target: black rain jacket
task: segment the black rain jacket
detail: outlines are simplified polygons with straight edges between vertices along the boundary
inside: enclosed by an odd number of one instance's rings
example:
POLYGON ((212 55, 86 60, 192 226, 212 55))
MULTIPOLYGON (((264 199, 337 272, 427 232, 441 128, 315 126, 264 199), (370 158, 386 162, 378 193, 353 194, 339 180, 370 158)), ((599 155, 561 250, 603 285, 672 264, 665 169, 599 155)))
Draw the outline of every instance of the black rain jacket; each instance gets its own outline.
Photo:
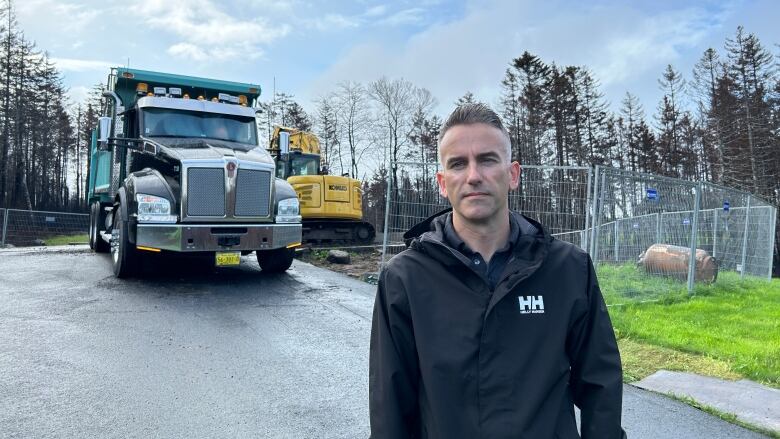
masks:
POLYGON ((409 248, 391 259, 380 276, 373 314, 370 353, 370 417, 372 438, 495 438, 562 439, 579 438, 573 405, 580 407, 582 437, 588 439, 621 439, 622 374, 618 346, 589 255, 571 244, 552 238, 540 224, 515 212, 521 232, 503 274, 494 291, 469 266, 469 259, 446 245, 442 234, 446 214, 430 218, 420 226, 428 231, 413 239, 409 248))

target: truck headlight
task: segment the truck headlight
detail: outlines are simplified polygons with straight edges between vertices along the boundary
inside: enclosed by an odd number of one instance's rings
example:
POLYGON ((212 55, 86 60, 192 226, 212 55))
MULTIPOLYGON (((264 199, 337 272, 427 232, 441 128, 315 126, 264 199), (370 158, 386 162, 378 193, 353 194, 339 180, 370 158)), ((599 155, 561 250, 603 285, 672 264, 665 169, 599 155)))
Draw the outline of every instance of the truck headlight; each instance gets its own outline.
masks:
POLYGON ((171 215, 171 206, 169 201, 164 198, 156 196, 144 194, 136 194, 137 210, 137 218, 139 223, 175 223, 178 219, 176 215, 171 215))
POLYGON ((301 217, 299 214, 299 202, 297 198, 289 198, 281 200, 278 203, 276 221, 279 223, 297 223, 301 222, 301 217))

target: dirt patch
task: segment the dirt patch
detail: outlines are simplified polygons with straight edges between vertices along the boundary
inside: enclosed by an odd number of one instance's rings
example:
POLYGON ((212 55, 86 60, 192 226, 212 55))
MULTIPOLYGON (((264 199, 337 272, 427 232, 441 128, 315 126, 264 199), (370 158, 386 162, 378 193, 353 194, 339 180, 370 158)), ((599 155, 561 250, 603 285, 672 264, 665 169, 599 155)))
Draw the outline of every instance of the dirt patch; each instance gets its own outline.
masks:
POLYGON ((381 260, 381 249, 363 249, 357 250, 344 248, 339 249, 349 252, 351 260, 349 264, 337 264, 327 261, 328 249, 301 249, 295 256, 300 260, 319 267, 345 274, 351 277, 373 284, 377 284, 379 267, 381 260))

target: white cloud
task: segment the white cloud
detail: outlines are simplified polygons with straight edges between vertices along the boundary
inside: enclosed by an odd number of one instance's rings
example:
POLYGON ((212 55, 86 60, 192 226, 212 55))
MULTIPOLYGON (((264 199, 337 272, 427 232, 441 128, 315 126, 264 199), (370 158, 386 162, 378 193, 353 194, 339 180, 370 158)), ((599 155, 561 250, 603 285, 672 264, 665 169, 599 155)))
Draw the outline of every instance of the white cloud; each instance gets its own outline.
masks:
POLYGON ((59 30, 69 34, 82 32, 96 20, 101 14, 100 10, 80 4, 69 3, 56 0, 28 0, 21 2, 15 2, 17 15, 21 18, 36 17, 40 15, 42 11, 46 11, 46 15, 57 18, 58 31, 59 30))
POLYGON ((117 63, 107 62, 109 61, 91 60, 80 59, 58 58, 49 58, 57 67, 59 71, 66 72, 105 71, 110 67, 117 65, 117 63))
POLYGON ((85 102, 88 96, 91 91, 91 87, 81 86, 73 86, 68 91, 69 103, 73 105, 80 103, 85 102))
POLYGON ((289 34, 290 26, 285 24, 273 25, 266 18, 241 19, 233 17, 219 9, 217 4, 209 0, 141 0, 137 12, 150 26, 160 31, 170 33, 182 40, 170 47, 168 53, 176 56, 204 60, 208 58, 227 59, 240 55, 256 58, 262 55, 261 47, 289 34), (208 11, 205 15, 202 11, 208 11))
POLYGON ((189 43, 178 43, 170 47, 169 47, 167 51, 170 55, 181 58, 187 58, 192 59, 196 61, 203 61, 208 59, 208 55, 199 47, 189 43))
POLYGON ((307 19, 302 21, 308 26, 312 27, 320 31, 328 31, 345 29, 358 27, 361 23, 359 19, 338 14, 333 14, 331 13, 315 19, 307 19))
MULTIPOLYGON (((614 99, 618 102, 627 89, 637 83, 637 76, 644 75, 643 82, 652 95, 656 87, 656 79, 667 63, 674 63, 684 51, 691 50, 719 26, 710 11, 694 8, 681 8, 652 13, 620 4, 595 6, 589 4, 549 2, 506 0, 475 2, 467 6, 465 15, 457 20, 428 27, 400 44, 382 44, 376 41, 357 44, 318 78, 308 89, 313 94, 331 89, 332 85, 344 80, 372 81, 382 76, 402 77, 431 90, 440 102, 439 112, 448 112, 455 100, 469 89, 477 99, 494 104, 500 93, 500 82, 510 62, 527 50, 549 63, 554 62, 559 65, 584 65, 590 68, 605 87, 615 91, 614 99)), ((408 13, 408 17, 421 16, 417 13, 408 13)))
POLYGON ((363 15, 367 17, 376 17, 380 16, 385 15, 385 14, 387 10, 387 6, 385 5, 378 5, 370 8, 365 11, 363 15))
POLYGON ((420 23, 422 21, 425 10, 421 8, 410 8, 398 12, 380 21, 380 24, 395 26, 420 23))

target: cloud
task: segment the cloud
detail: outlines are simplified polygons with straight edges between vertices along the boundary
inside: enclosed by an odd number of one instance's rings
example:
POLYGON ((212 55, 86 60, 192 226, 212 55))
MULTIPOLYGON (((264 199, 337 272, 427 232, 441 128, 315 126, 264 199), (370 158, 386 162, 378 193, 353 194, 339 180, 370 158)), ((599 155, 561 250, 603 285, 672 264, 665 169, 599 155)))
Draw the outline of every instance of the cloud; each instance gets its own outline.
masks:
POLYGON ((415 24, 422 22, 425 10, 421 8, 410 8, 397 12, 382 20, 378 23, 386 25, 395 26, 415 24))
POLYGON ((137 12, 150 27, 171 34, 181 40, 168 48, 168 53, 175 56, 200 60, 212 59, 247 58, 258 58, 263 54, 262 46, 267 45, 288 34, 292 28, 286 24, 271 25, 268 20, 262 17, 247 19, 236 18, 222 11, 217 4, 209 0, 141 0, 137 12), (209 11, 205 15, 198 11, 209 11))
POLYGON ((192 59, 196 61, 203 61, 208 59, 208 54, 200 48, 192 44, 182 42, 184 43, 178 43, 168 48, 167 52, 171 55, 176 57, 183 58, 187 58, 192 59))
POLYGON ((74 72, 97 71, 105 72, 109 68, 118 64, 113 62, 94 60, 59 58, 49 58, 57 67, 61 72, 74 72))
MULTIPOLYGON (((439 113, 448 112, 453 102, 467 91, 472 91, 478 99, 495 105, 500 94, 500 82, 510 62, 527 50, 549 63, 554 62, 559 65, 586 65, 609 91, 613 91, 616 102, 641 76, 650 96, 657 90, 655 79, 667 64, 688 55, 721 25, 715 18, 719 12, 695 7, 678 7, 674 9, 650 10, 624 5, 616 0, 600 4, 553 1, 542 3, 529 0, 498 0, 483 2, 474 1, 466 5, 464 14, 453 20, 429 26, 399 42, 388 42, 377 39, 360 43, 354 46, 317 78, 309 89, 312 94, 331 89, 332 85, 344 80, 372 81, 382 76, 402 77, 431 90, 440 102, 439 113)), ((393 23, 409 22, 423 13, 400 11, 393 23)))
POLYGON ((21 17, 36 17, 40 15, 41 11, 46 11, 46 14, 53 17, 57 17, 58 30, 69 34, 82 32, 86 29, 101 15, 101 10, 83 5, 53 0, 27 0, 22 2, 15 2, 16 6, 16 13, 21 17))
POLYGON ((363 15, 366 17, 376 17, 380 16, 385 15, 385 14, 387 10, 387 6, 385 5, 378 5, 370 8, 365 11, 363 15))
POLYGON ((326 31, 339 30, 349 28, 359 27, 362 21, 355 17, 350 17, 339 14, 327 14, 323 16, 315 19, 306 19, 302 21, 309 27, 312 27, 320 31, 326 31))

